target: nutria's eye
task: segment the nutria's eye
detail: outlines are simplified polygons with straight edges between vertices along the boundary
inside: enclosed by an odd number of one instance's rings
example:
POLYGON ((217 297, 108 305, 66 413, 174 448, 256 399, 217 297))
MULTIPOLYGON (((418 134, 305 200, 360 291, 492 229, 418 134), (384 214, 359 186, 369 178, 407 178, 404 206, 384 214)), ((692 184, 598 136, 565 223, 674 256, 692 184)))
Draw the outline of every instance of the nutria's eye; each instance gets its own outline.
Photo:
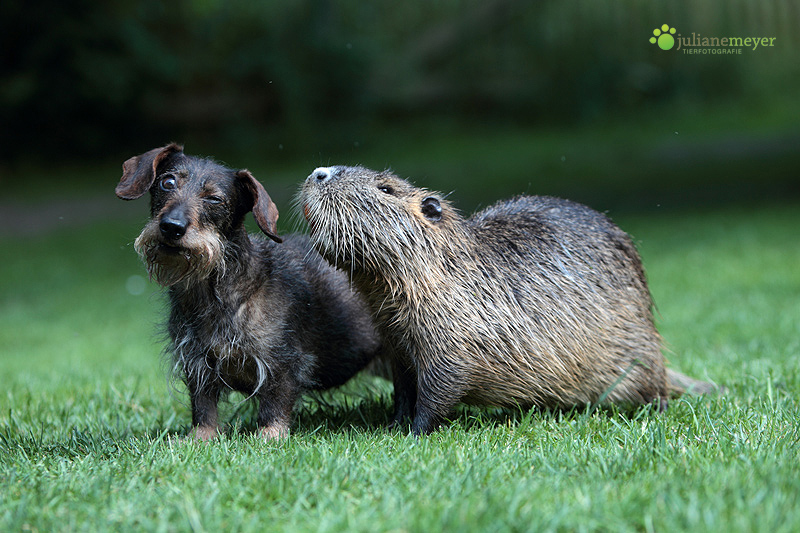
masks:
POLYGON ((207 196, 203 198, 204 201, 210 204, 214 204, 214 205, 222 203, 224 199, 218 196, 211 195, 213 196, 207 196))
POLYGON ((427 197, 422 200, 421 207, 422 214, 428 219, 432 221, 439 221, 442 217, 442 208, 439 199, 432 197, 427 197))
POLYGON ((177 187, 177 181, 175 177, 170 175, 165 177, 160 180, 159 184, 159 188, 163 191, 167 191, 167 192, 175 190, 177 187))
POLYGON ((394 193, 394 190, 391 186, 387 185, 380 185, 379 184, 378 189, 383 192, 390 195, 394 193))

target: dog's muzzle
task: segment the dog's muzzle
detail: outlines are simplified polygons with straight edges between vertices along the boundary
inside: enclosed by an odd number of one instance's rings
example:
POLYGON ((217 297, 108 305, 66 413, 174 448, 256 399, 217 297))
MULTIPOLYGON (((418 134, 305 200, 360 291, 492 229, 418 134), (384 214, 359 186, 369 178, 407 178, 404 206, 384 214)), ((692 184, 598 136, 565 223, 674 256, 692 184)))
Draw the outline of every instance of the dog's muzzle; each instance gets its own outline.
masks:
POLYGON ((159 225, 159 229, 161 234, 164 239, 170 242, 177 242, 185 235, 189 222, 187 215, 184 209, 177 207, 162 215, 159 225))

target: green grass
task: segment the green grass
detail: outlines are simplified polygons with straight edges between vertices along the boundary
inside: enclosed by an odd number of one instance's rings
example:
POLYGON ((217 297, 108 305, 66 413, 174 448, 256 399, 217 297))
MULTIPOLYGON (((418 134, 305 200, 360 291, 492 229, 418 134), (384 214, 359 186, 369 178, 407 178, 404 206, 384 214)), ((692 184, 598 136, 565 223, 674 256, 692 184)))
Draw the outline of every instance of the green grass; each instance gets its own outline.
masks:
POLYGON ((20 240, 3 239, 0 281, 0 530, 307 531, 535 531, 558 530, 651 531, 795 531, 800 529, 800 306, 799 207, 775 207, 621 215, 617 221, 637 238, 660 311, 659 326, 670 347, 670 364, 687 373, 726 385, 728 393, 722 397, 681 399, 659 416, 644 410, 626 417, 613 412, 519 413, 464 409, 440 432, 418 440, 383 428, 390 411, 390 386, 377 378, 361 378, 340 392, 305 398, 288 442, 265 443, 251 436, 253 409, 236 398, 224 408, 227 425, 223 438, 206 446, 184 439, 191 421, 184 393, 170 390, 157 331, 165 307, 156 287, 147 283, 141 295, 128 291, 144 272, 130 244, 139 228, 126 223, 107 223, 20 240))

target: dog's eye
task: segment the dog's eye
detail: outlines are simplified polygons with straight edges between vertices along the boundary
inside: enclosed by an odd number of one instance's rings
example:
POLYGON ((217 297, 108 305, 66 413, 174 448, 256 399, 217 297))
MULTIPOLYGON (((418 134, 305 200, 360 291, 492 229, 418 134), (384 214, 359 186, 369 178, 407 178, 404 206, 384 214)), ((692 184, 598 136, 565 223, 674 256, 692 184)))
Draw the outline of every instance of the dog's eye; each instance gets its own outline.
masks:
POLYGON ((167 176, 162 179, 159 183, 160 189, 164 191, 174 191, 177 187, 177 180, 172 176, 167 176))
POLYGON ((214 204, 214 205, 222 203, 224 201, 222 197, 211 195, 213 196, 207 196, 203 198, 204 201, 210 204, 214 204))
POLYGON ((394 193, 394 190, 391 186, 387 185, 380 185, 379 184, 378 189, 383 192, 390 195, 394 193))

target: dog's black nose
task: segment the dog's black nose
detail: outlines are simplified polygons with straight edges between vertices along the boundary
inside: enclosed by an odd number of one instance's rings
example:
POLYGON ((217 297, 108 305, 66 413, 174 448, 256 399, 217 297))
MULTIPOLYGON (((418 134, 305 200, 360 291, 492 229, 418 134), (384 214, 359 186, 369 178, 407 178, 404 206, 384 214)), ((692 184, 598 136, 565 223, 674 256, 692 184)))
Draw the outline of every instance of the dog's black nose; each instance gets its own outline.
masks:
POLYGON ((163 237, 169 240, 175 241, 180 239, 185 235, 188 224, 188 221, 183 213, 173 211, 163 216, 159 225, 160 231, 163 237))

